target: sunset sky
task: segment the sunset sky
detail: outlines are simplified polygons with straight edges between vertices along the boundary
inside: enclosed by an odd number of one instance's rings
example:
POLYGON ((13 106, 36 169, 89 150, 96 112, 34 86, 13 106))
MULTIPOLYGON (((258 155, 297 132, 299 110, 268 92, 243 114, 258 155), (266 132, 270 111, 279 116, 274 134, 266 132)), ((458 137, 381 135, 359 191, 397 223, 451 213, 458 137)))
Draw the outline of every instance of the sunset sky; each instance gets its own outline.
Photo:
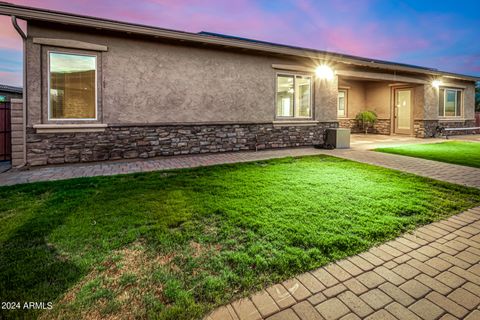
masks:
MULTIPOLYGON (((442 70, 480 76, 480 1, 433 1, 415 0, 403 1, 369 0, 342 1, 328 0, 211 0, 207 1, 181 0, 33 0, 18 1, 8 1, 17 4, 125 21, 192 32, 207 31, 311 48, 319 49, 437 68, 442 70)), ((0 84, 21 85, 22 47, 20 38, 11 25, 10 18, 0 16, 0 84)))

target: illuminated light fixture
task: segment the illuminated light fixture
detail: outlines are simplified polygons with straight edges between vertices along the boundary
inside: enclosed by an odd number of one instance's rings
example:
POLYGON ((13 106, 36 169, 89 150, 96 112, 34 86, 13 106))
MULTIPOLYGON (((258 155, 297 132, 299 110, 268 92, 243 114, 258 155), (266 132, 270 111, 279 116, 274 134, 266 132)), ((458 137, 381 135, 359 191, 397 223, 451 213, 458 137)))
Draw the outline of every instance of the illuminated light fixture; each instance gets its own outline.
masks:
POLYGON ((438 80, 433 80, 432 82, 432 86, 436 88, 438 88, 442 85, 442 81, 438 80))
POLYGON ((315 73, 317 77, 321 79, 332 80, 334 77, 334 72, 332 68, 326 65, 320 65, 315 69, 315 73))

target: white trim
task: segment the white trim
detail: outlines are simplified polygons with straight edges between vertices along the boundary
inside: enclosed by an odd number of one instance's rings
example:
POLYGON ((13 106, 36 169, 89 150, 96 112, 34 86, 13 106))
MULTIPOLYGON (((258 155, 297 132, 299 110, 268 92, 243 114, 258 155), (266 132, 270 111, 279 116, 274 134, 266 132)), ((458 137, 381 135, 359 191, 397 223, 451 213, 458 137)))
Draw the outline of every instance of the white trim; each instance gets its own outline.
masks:
POLYGON ((72 132, 103 132, 108 125, 106 124, 34 124, 33 127, 37 133, 51 133, 72 132))
POLYGON ((439 117, 438 120, 440 122, 462 122, 470 120, 476 120, 474 119, 468 119, 461 117, 439 117))
POLYGON ((294 120, 313 120, 314 116, 313 112, 314 106, 313 108, 314 101, 313 96, 314 88, 315 90, 314 78, 312 74, 303 73, 281 72, 275 72, 275 88, 274 111, 274 119, 282 121, 294 120), (278 82, 278 77, 283 75, 284 76, 293 76, 293 86, 294 90, 293 97, 293 116, 277 116, 277 104, 278 82), (310 78, 310 116, 306 117, 295 116, 296 97, 295 86, 297 76, 308 77, 310 78))
POLYGON ((274 127, 289 126, 310 126, 315 125, 319 123, 319 121, 313 120, 282 120, 278 121, 273 121, 272 123, 274 127))
POLYGON ((337 118, 342 119, 346 119, 348 116, 348 92, 349 90, 345 88, 339 88, 338 90, 338 94, 341 93, 339 92, 344 92, 344 115, 342 116, 339 115, 339 95, 338 95, 337 96, 337 118))
MULTIPOLYGON (((454 87, 441 86, 440 89, 444 90, 443 97, 443 115, 442 117, 439 113, 439 119, 445 120, 449 120, 460 121, 463 119, 464 115, 464 100, 465 98, 464 89, 460 88, 454 87), (446 100, 447 90, 454 91, 456 92, 455 99, 455 114, 457 114, 458 100, 458 92, 462 93, 461 94, 460 109, 460 115, 450 116, 445 116, 445 106, 446 100)), ((439 112, 439 108, 440 102, 439 100, 438 103, 437 112, 439 112)), ((440 96, 439 94, 439 98, 440 100, 440 96)))
POLYGON ((47 98, 48 120, 51 121, 98 121, 98 59, 97 55, 88 54, 84 54, 69 52, 65 52, 52 50, 48 50, 47 53, 47 98), (50 53, 55 53, 71 55, 86 56, 95 58, 95 114, 95 118, 51 118, 50 93, 50 53))

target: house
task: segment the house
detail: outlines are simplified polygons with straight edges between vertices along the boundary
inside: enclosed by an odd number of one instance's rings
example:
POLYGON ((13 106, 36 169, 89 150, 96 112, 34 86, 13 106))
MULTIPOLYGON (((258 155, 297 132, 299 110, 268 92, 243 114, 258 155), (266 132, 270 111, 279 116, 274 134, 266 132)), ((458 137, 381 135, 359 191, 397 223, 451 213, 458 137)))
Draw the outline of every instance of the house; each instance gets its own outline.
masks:
POLYGON ((470 127, 474 122, 474 85, 478 78, 421 67, 209 33, 190 33, 46 10, 1 3, 0 14, 12 16, 12 23, 24 39, 26 96, 21 104, 13 104, 12 113, 23 120, 12 128, 14 165, 39 165, 216 152, 304 146, 321 142, 324 129, 338 126, 356 129, 355 115, 362 110, 374 110, 379 118, 373 131, 382 134, 403 134, 421 137, 431 137, 437 126, 470 127), (17 19, 27 20, 27 33, 18 27, 17 19))
POLYGON ((22 97, 23 89, 20 87, 11 86, 7 85, 0 84, 0 103, 10 101, 12 98, 17 99, 21 99, 22 97))

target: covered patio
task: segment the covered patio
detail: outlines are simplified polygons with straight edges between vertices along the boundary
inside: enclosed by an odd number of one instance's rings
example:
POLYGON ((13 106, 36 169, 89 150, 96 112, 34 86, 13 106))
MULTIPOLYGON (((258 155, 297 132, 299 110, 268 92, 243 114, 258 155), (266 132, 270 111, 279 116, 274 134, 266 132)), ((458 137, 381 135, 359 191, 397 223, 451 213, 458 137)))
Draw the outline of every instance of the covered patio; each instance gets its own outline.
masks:
POLYGON ((362 132, 362 128, 356 118, 359 113, 365 111, 373 111, 377 116, 377 121, 369 131, 371 133, 387 135, 401 135, 421 137, 425 137, 424 122, 427 117, 426 114, 430 112, 427 108, 436 110, 437 88, 433 87, 430 81, 393 74, 382 74, 359 71, 338 71, 338 89, 339 93, 338 110, 338 119, 340 127, 352 129, 352 133, 362 132), (425 103, 428 99, 429 103, 425 103))

